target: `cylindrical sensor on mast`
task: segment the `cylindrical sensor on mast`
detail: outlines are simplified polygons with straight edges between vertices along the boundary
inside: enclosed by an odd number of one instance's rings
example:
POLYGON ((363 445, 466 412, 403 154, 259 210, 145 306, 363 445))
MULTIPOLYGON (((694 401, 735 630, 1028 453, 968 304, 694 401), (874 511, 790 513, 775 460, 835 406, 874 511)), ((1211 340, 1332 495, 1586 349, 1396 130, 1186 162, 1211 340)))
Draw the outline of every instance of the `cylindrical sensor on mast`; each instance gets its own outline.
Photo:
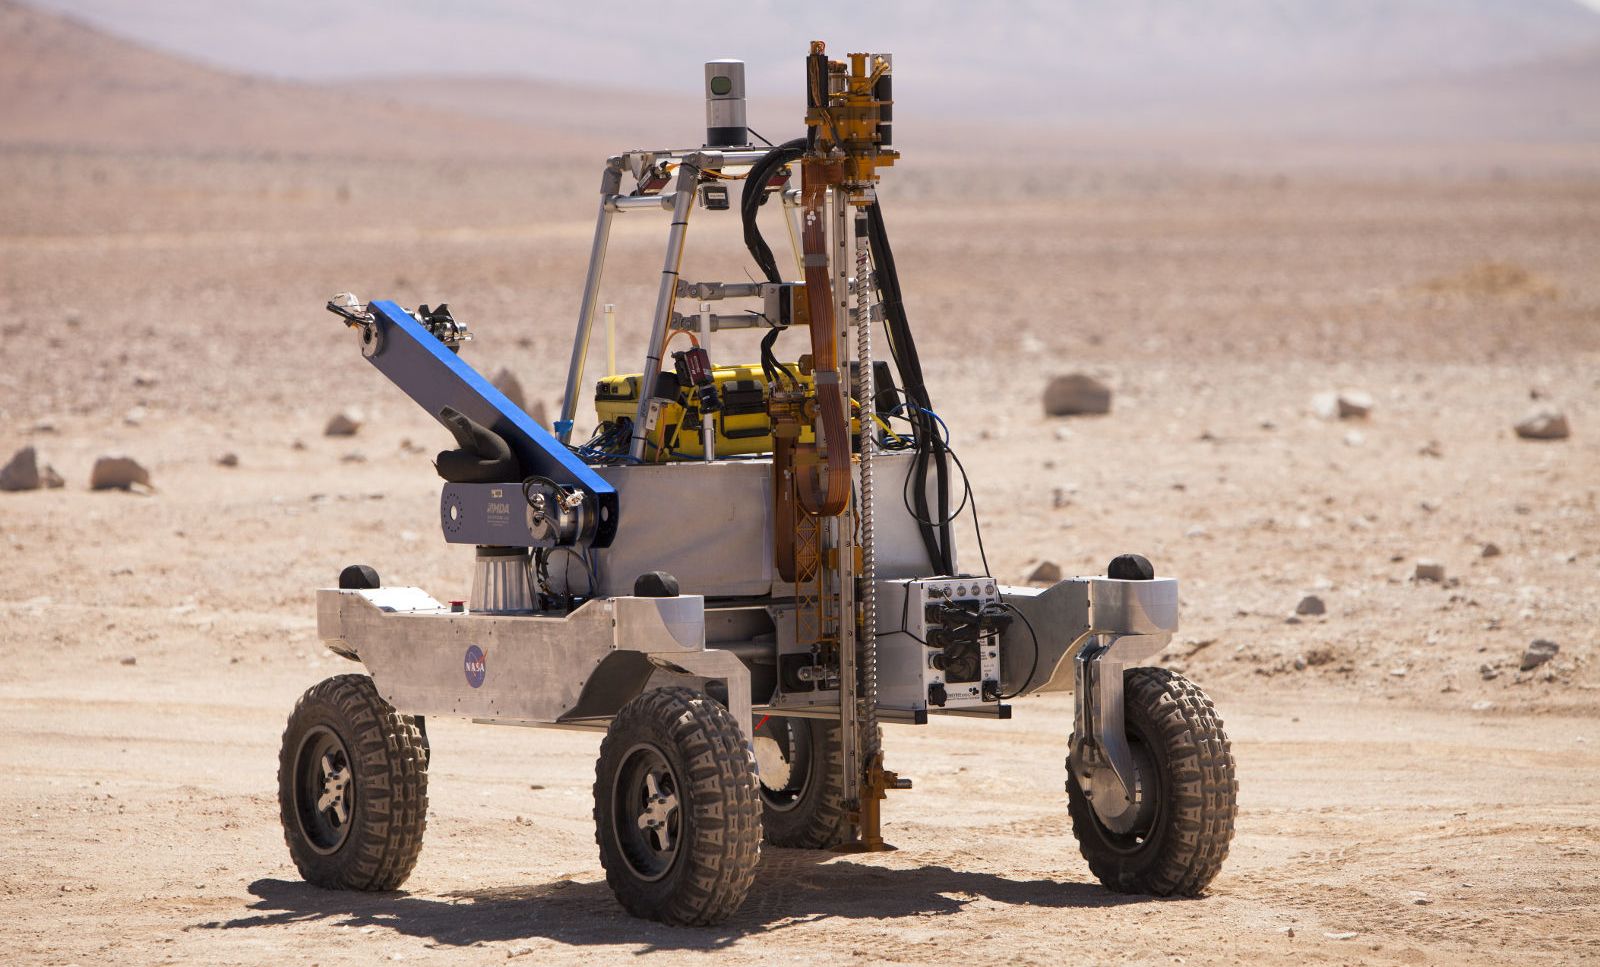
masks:
POLYGON ((705 63, 706 110, 707 124, 706 147, 742 147, 749 144, 746 115, 744 62, 740 60, 722 59, 705 63))

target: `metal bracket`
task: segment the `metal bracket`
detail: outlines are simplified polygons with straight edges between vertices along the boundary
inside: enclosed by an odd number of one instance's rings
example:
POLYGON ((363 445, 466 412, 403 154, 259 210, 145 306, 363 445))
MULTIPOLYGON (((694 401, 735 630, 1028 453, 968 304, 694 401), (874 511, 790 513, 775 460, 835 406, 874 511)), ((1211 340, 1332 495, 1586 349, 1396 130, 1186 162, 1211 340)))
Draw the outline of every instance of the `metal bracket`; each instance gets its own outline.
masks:
POLYGON ((692 675, 725 680, 727 687, 727 708, 741 728, 747 747, 753 747, 753 718, 749 669, 732 651, 707 647, 701 651, 666 654, 651 654, 652 658, 666 662, 692 675))
POLYGON ((1069 766, 1099 819, 1114 833, 1129 833, 1147 819, 1154 805, 1145 796, 1140 770, 1126 737, 1123 690, 1125 669, 1138 666, 1161 651, 1170 639, 1170 633, 1123 635, 1096 635, 1079 653, 1075 662, 1076 691, 1075 738, 1069 757, 1069 766))

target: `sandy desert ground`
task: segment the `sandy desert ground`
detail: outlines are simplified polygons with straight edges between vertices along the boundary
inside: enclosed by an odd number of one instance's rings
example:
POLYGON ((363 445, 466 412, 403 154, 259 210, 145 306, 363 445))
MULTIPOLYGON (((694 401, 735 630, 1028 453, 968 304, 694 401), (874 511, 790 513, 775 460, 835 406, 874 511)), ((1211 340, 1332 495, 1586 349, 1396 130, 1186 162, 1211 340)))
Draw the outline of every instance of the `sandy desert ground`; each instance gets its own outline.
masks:
MULTIPOLYGON (((354 561, 444 598, 466 597, 471 555, 438 539, 431 455, 447 437, 366 363, 323 303, 335 291, 450 305, 478 334, 463 356, 487 371, 506 365, 547 408, 557 404, 588 246, 596 169, 569 160, 589 143, 562 143, 553 167, 518 153, 204 150, 40 142, 0 144, 0 459, 33 444, 67 486, 0 497, 0 959, 17 964, 545 963, 856 963, 970 959, 1022 963, 1578 963, 1600 953, 1600 157, 1589 147, 1519 147, 1134 153, 1032 168, 929 150, 888 173, 882 194, 934 395, 972 477, 992 573, 1015 582, 1044 557, 1083 574, 1132 549, 1184 581, 1185 626, 1164 658, 1211 692, 1233 738, 1240 779, 1239 829, 1227 867, 1203 900, 1164 901, 1110 894, 1093 881, 1072 840, 1061 783, 1071 699, 1023 699, 1011 723, 942 723, 888 732, 889 764, 918 784, 888 803, 886 834, 899 852, 851 857, 767 849, 750 901, 721 928, 673 929, 629 919, 604 886, 588 814, 597 736, 433 722, 428 847, 403 893, 327 893, 299 883, 278 830, 275 777, 278 735, 297 694, 325 676, 353 669, 316 640, 312 595, 354 561), (1110 416, 1047 420, 1039 403, 1048 376, 1081 369, 1115 388, 1110 416), (119 451, 151 469, 153 493, 89 492, 93 459, 119 451), (1311 414, 1312 394, 1343 387, 1373 395, 1369 418, 1327 422, 1311 414), (1533 405, 1559 406, 1573 425, 1566 441, 1519 440, 1510 428, 1533 405), (352 407, 367 421, 355 437, 324 437, 326 418, 352 407), (1518 664, 1535 638, 1559 644, 1555 659, 1527 673, 1518 664), (1326 601, 1326 615, 1287 620, 1306 593, 1326 601), (1420 559, 1443 563, 1445 582, 1414 580, 1420 559)), ((629 216, 612 251, 613 301, 634 347, 655 286, 661 225, 629 216)), ((686 276, 743 278, 736 226, 699 215, 686 276)), ((963 562, 982 566, 968 531, 963 562)))

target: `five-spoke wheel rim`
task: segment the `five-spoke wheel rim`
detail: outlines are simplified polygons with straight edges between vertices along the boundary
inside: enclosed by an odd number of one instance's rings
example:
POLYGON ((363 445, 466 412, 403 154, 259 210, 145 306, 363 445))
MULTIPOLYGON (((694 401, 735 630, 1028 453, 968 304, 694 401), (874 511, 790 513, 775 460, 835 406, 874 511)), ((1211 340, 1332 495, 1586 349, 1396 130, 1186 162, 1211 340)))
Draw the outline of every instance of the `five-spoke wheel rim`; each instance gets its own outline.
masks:
POLYGON ((309 730, 302 739, 297 754, 294 775, 294 800, 301 833, 308 844, 319 853, 332 854, 343 845, 350 830, 356 794, 351 760, 344 743, 333 730, 325 726, 318 726, 309 730))
POLYGON ((683 834, 683 811, 680 798, 681 784, 676 773, 661 751, 653 745, 641 743, 629 750, 616 774, 612 792, 612 809, 614 832, 622 854, 631 870, 642 879, 652 881, 661 879, 671 870, 678 854, 683 834))

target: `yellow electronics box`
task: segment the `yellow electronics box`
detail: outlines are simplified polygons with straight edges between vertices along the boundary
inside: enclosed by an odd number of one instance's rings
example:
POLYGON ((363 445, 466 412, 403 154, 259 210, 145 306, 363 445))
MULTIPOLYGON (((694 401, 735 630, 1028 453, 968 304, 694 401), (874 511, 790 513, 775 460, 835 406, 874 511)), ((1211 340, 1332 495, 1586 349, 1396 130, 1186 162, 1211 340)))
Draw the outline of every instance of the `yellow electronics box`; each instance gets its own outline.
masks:
MULTIPOLYGON (((724 409, 715 414, 717 456, 769 453, 774 448, 767 408, 767 385, 760 365, 714 366, 714 377, 724 409)), ((698 400, 689 389, 681 387, 677 401, 663 406, 654 431, 650 434, 645 456, 650 462, 703 458, 698 400)), ((597 413, 601 422, 614 422, 621 418, 633 419, 638 409, 640 374, 606 376, 597 383, 595 400, 597 413)), ((802 429, 801 442, 811 442, 814 432, 809 426, 802 429)), ((809 389, 812 385, 812 376, 800 373, 800 380, 809 389)))

